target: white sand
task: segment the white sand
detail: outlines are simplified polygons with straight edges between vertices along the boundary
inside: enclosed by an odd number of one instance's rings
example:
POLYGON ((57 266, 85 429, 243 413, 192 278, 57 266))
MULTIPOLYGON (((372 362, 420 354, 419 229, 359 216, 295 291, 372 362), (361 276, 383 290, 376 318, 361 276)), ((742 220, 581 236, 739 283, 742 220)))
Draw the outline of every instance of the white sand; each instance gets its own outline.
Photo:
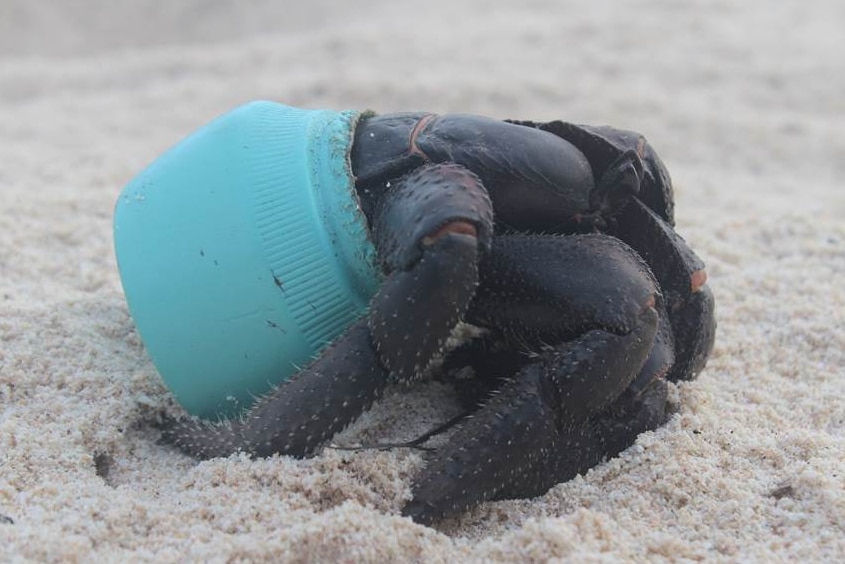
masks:
MULTIPOLYGON (((630 2, 610 6, 598 1, 465 2, 373 3, 364 10, 329 11, 334 2, 130 2, 4 0, 0 10, 0 516, 0 560, 339 560, 618 560, 845 561, 845 187, 845 4, 838 0, 630 2), (174 407, 143 350, 124 303, 111 249, 111 211, 121 186, 165 148, 221 112, 256 97, 309 107, 470 111, 495 116, 613 124, 645 132, 664 157, 676 181, 678 228, 707 262, 720 318, 717 347, 699 381, 678 388, 679 413, 666 427, 644 436, 623 455, 533 500, 490 503, 434 531, 397 516, 423 458, 404 451, 351 453, 328 450, 313 460, 227 458, 199 464, 154 442, 156 434, 138 424, 146 415, 174 407)), ((339 441, 410 437, 449 414, 448 388, 431 383, 389 396, 339 441)))

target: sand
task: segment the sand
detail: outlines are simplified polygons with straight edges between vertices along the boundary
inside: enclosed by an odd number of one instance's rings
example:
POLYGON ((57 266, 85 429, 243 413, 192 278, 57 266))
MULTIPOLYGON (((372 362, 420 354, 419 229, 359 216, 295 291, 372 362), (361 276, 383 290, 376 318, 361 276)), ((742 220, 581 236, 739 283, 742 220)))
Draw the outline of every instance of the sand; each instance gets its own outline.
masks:
MULTIPOLYGON (((0 11, 0 561, 544 561, 704 560, 708 561, 845 561, 845 199, 845 5, 837 0, 765 2, 574 1, 374 3, 338 8, 331 2, 131 2, 6 0, 0 11), (622 455, 536 499, 488 503, 432 530, 397 515, 424 460, 418 451, 326 451, 311 460, 227 458, 199 464, 160 444, 144 419, 177 409, 145 354, 124 301, 112 251, 110 214, 120 188, 147 163, 194 128, 240 103, 259 97, 307 107, 476 112, 498 117, 602 123, 643 131, 662 154, 676 180, 678 229, 707 263, 718 306, 718 344, 700 379, 672 390, 678 412, 664 428, 645 434, 622 455)), ((409 390, 395 389, 336 442, 408 438, 455 412, 448 387, 426 382, 409 390)))

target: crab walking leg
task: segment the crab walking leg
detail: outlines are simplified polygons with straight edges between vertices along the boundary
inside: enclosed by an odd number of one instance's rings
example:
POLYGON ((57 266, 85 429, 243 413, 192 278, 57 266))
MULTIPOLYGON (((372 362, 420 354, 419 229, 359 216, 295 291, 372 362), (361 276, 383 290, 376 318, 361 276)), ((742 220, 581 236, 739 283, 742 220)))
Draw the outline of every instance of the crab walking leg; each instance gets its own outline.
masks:
POLYGON ((388 382, 388 374, 398 381, 409 381, 422 371, 441 349, 470 300, 477 283, 477 253, 475 237, 448 231, 429 244, 420 260, 407 270, 391 273, 373 300, 369 317, 357 323, 310 365, 260 400, 242 420, 211 425, 195 419, 177 421, 165 430, 163 438, 193 456, 204 459, 227 455, 240 450, 257 457, 278 453, 305 457, 368 409, 388 382))
MULTIPOLYGON (((607 235, 592 234, 569 236, 501 236, 496 238, 489 258, 482 265, 480 288, 467 315, 468 322, 498 328, 499 338, 521 343, 530 350, 540 348, 545 344, 568 340, 593 328, 602 328, 619 334, 629 331, 642 304, 652 299, 659 316, 658 331, 648 358, 630 387, 635 391, 644 389, 654 378, 665 376, 675 362, 675 340, 662 295, 654 298, 658 291, 653 275, 641 257, 625 243, 607 235)), ((484 359, 476 359, 470 363, 484 365, 484 359)))
POLYGON ((334 343, 312 364, 260 400, 241 421, 210 425, 197 420, 183 420, 166 429, 164 439, 197 458, 226 456, 239 450, 258 457, 279 453, 305 457, 359 416, 380 395, 390 376, 400 381, 409 381, 424 369, 440 350, 468 304, 477 283, 477 251, 474 237, 448 231, 427 247, 421 259, 408 270, 394 272, 386 280, 373 300, 368 318, 356 324, 334 343))
POLYGON ((365 320, 359 321, 324 351, 320 357, 289 380, 261 398, 241 420, 213 424, 197 419, 187 419, 170 422, 164 429, 162 439, 196 458, 203 459, 226 456, 241 450, 255 457, 268 456, 276 453, 303 456, 311 454, 321 444, 356 418, 377 399, 387 382, 387 373, 378 361, 365 320))
POLYGON ((689 380, 695 379, 703 369, 714 346, 716 325, 715 316, 715 300, 712 292, 707 286, 703 286, 700 290, 696 292, 684 303, 679 306, 672 317, 672 323, 676 338, 676 362, 667 377, 670 381, 689 380))
POLYGON ((703 263, 681 237, 657 214, 636 198, 632 198, 619 217, 613 234, 631 245, 646 261, 654 273, 666 298, 668 315, 675 335, 675 362, 667 378, 673 381, 694 379, 702 369, 713 347, 715 335, 715 302, 711 291, 706 284, 707 278, 703 263))
POLYGON ((667 382, 659 378, 651 381, 646 388, 638 392, 627 390, 607 409, 585 421, 572 423, 558 430, 554 448, 544 459, 538 460, 530 472, 521 480, 514 481, 497 493, 494 499, 530 498, 543 494, 556 484, 569 480, 595 466, 607 458, 616 456, 635 442, 639 434, 657 428, 666 421, 667 382))
MULTIPOLYGON (((639 187, 625 205, 610 206, 611 215, 618 215, 609 232, 627 242, 644 257, 654 272, 665 295, 666 307, 674 335, 675 361, 667 377, 671 381, 694 379, 703 368, 713 347, 715 336, 715 301, 711 290, 705 285, 706 275, 703 263, 674 230, 674 200, 671 178, 664 164, 654 149, 641 134, 605 126, 578 125, 559 121, 544 123, 521 121, 515 123, 551 133, 573 144, 587 156, 598 184, 595 195, 608 194, 604 198, 612 203, 614 192, 620 191, 607 187, 619 184, 618 173, 626 170, 626 155, 635 154, 640 161, 637 167, 639 187)), ((627 182, 622 174, 623 186, 627 182)))
POLYGON ((489 248, 492 228, 492 206, 479 178, 463 167, 451 164, 424 166, 402 177, 385 195, 379 206, 374 224, 377 248, 389 276, 371 306, 369 324, 380 358, 396 381, 409 382, 426 369, 433 358, 441 353, 445 342, 469 305, 478 284, 478 261, 489 248))
POLYGON ((569 236, 507 235, 495 237, 490 253, 481 264, 479 287, 466 317, 468 323, 497 329, 521 342, 536 346, 570 340, 590 330, 602 328, 621 335, 631 331, 644 304, 654 300, 660 290, 647 265, 633 249, 618 239, 599 233, 569 236))
POLYGON ((307 367, 264 397, 239 421, 210 424, 194 419, 171 422, 166 426, 162 438, 198 458, 226 456, 239 450, 258 457, 278 453, 305 457, 368 409, 391 378, 406 382, 420 373, 439 352, 473 296, 477 285, 479 252, 489 241, 493 211, 478 178, 467 170, 450 164, 421 168, 400 180, 382 203, 376 223, 377 245, 389 275, 371 302, 370 315, 355 324, 307 367))
POLYGON ((654 149, 641 134, 605 126, 587 126, 558 121, 543 123, 528 121, 511 121, 510 123, 552 134, 578 148, 587 159, 597 183, 596 188, 590 191, 590 210, 614 216, 609 233, 625 241, 644 257, 654 272, 665 295, 666 307, 674 334, 675 362, 667 377, 672 381, 694 379, 703 368, 714 344, 715 332, 715 302, 711 290, 705 285, 706 277, 703 263, 674 230, 674 199, 671 178, 664 164, 654 149))
POLYGON ((413 269, 394 273, 382 286, 379 299, 372 304, 368 324, 380 358, 394 381, 408 383, 426 370, 431 361, 441 352, 446 341, 468 305, 477 284, 477 250, 474 236, 451 232, 443 235, 427 249, 424 255, 413 269))
MULTIPOLYGON (((476 409, 485 403, 490 396, 523 367, 533 362, 530 351, 509 345, 506 336, 496 331, 489 332, 463 344, 449 353, 444 360, 442 370, 446 374, 457 374, 465 368, 471 368, 472 378, 457 378, 452 381, 463 407, 469 410, 476 409)), ((658 328, 652 348, 638 375, 634 379, 625 393, 634 397, 643 393, 656 381, 665 377, 674 363, 674 340, 671 327, 663 307, 658 307, 658 328)))
MULTIPOLYGON (((436 456, 413 487, 414 498, 404 512, 420 522, 430 522, 488 499, 513 496, 528 490, 534 495, 594 464, 613 449, 605 446, 602 437, 584 425, 625 393, 640 401, 665 369, 668 345, 658 338, 660 298, 649 268, 628 245, 602 234, 565 237, 516 235, 495 237, 489 257, 482 264, 479 288, 466 317, 469 322, 494 327, 506 338, 535 352, 533 362, 521 368, 456 434, 436 456)), ((623 435, 614 441, 623 445, 636 435, 623 435)))
POLYGON ((608 407, 625 389, 636 375, 650 351, 656 331, 658 316, 653 307, 647 306, 639 317, 635 328, 627 335, 617 335, 601 330, 590 331, 578 339, 543 354, 542 360, 526 367, 463 426, 417 479, 412 489, 413 497, 402 512, 420 523, 431 523, 449 515, 463 511, 485 500, 510 496, 531 484, 530 491, 535 494, 583 469, 582 457, 591 463, 605 453, 603 445, 594 441, 583 444, 573 438, 587 419, 608 407))

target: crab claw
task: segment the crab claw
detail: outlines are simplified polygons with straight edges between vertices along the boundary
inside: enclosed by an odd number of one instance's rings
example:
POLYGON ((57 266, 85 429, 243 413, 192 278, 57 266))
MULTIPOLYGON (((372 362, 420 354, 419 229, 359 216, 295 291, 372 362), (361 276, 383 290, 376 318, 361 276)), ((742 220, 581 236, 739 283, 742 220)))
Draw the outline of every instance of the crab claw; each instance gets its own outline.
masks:
POLYGON ((592 210, 605 214, 612 214, 625 206, 631 198, 639 193, 641 180, 643 176, 643 163, 635 151, 631 149, 621 154, 605 171, 595 188, 590 194, 590 205, 592 210))
POLYGON ((621 159, 632 150, 642 163, 639 171, 640 185, 638 197, 670 224, 674 226, 674 200, 671 179, 667 169, 655 150, 641 134, 606 126, 596 126, 582 125, 561 121, 541 122, 525 121, 511 121, 514 123, 547 131, 571 143, 585 154, 591 165, 594 176, 600 179, 606 174, 613 171, 621 159))

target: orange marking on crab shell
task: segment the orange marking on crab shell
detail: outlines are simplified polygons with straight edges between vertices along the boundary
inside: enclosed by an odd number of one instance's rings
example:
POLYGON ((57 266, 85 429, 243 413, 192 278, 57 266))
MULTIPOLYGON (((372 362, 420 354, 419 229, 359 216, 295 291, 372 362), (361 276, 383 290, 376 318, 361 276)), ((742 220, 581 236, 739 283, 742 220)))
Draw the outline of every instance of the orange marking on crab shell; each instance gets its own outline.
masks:
POLYGON ((477 229, 473 224, 463 220, 455 220, 444 225, 434 232, 422 238, 423 245, 428 246, 432 245, 445 235, 453 233, 477 237, 477 229))
POLYGON ((691 283, 691 289, 692 293, 699 291, 704 284, 705 284, 707 280, 707 275, 704 269, 698 270, 692 273, 690 277, 691 283))
POLYGON ((638 140, 636 149, 637 155, 642 159, 646 158, 645 157, 645 147, 646 141, 644 137, 640 137, 638 140))
POLYGON ((427 162, 430 161, 429 157, 419 148, 416 142, 417 137, 432 119, 436 117, 436 114, 428 114, 421 118, 414 127, 410 135, 409 142, 410 150, 410 154, 419 156, 427 162))

